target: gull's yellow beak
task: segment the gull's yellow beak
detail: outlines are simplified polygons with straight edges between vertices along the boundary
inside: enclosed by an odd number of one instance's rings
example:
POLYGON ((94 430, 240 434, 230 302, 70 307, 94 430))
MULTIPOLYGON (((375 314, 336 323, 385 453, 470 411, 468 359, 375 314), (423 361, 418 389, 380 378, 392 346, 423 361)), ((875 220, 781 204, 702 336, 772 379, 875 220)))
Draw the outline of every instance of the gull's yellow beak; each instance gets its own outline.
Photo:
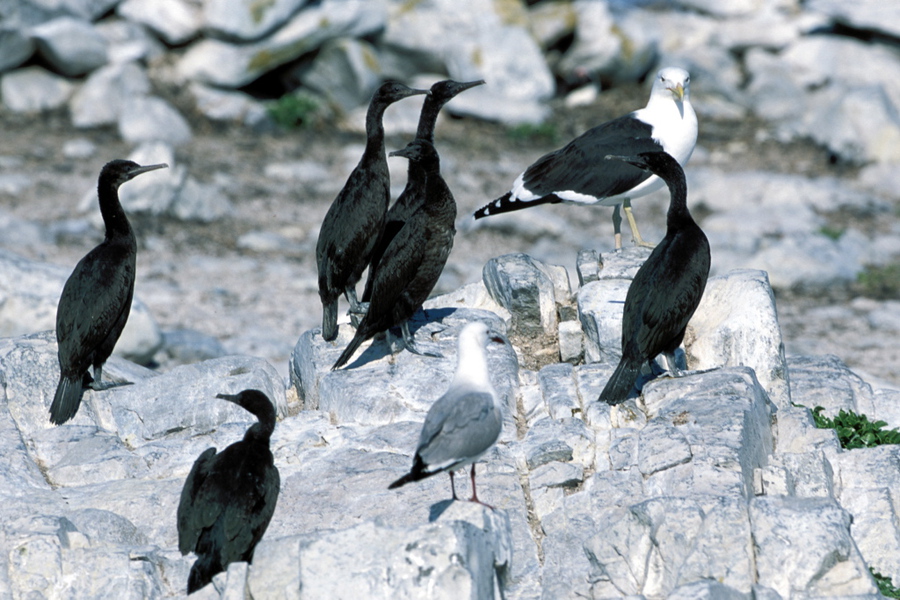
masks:
POLYGON ((674 88, 668 88, 676 97, 678 101, 683 101, 684 93, 684 89, 682 84, 678 83, 674 88))

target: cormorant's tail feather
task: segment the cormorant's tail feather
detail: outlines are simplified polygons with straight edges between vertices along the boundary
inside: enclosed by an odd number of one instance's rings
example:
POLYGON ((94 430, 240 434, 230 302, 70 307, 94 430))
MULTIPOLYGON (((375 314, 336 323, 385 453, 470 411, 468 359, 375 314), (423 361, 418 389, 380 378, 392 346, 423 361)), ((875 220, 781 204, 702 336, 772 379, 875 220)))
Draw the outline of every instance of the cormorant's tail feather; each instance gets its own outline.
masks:
POLYGON ((600 395, 600 400, 605 402, 610 405, 616 405, 625 401, 634 386, 640 372, 641 362, 635 364, 631 361, 627 361, 622 359, 613 373, 600 395))
POLYGON ((82 399, 83 389, 81 378, 70 378, 61 374, 55 396, 50 408, 50 421, 54 424, 59 425, 64 423, 74 417, 78 410, 82 399))
POLYGON ((338 300, 331 301, 323 304, 322 338, 327 341, 332 341, 337 338, 338 332, 337 320, 338 318, 338 300))
POLYGON ((552 204, 561 202, 560 198, 553 194, 549 194, 532 200, 522 200, 512 196, 512 191, 507 193, 491 202, 476 210, 473 214, 474 218, 478 219, 489 216, 515 211, 533 206, 544 204, 552 204))
POLYGON ((188 578, 187 593, 189 595, 201 589, 212 582, 213 577, 224 570, 223 566, 211 556, 206 554, 200 554, 191 569, 188 578))
POLYGON ((362 343, 367 339, 365 335, 361 333, 359 327, 353 338, 333 366, 331 370, 336 370, 348 362, 352 356, 362 343))

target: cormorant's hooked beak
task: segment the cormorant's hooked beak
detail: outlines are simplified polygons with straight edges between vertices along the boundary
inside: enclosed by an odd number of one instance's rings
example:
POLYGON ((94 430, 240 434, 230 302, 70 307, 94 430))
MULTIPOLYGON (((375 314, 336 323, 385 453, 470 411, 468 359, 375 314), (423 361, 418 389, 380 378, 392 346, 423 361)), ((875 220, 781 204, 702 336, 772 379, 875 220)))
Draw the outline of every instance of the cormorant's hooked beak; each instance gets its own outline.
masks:
POLYGON ((222 399, 234 403, 238 403, 239 394, 232 395, 220 393, 216 395, 216 398, 222 399))
POLYGON ((168 168, 168 165, 165 163, 159 163, 161 164, 156 164, 137 167, 128 172, 129 179, 136 177, 136 176, 147 172, 164 168, 168 168))
POLYGON ((468 82, 461 84, 461 90, 459 91, 464 91, 472 88, 487 83, 482 79, 474 81, 468 82))

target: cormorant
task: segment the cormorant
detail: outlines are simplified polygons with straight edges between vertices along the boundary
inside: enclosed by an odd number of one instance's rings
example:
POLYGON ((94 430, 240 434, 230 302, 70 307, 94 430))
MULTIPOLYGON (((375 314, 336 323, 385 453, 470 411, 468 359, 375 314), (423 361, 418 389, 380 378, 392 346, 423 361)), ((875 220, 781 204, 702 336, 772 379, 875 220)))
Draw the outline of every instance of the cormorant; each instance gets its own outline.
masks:
MULTIPOLYGON (((379 234, 371 257, 367 280, 362 297, 362 303, 370 302, 371 297, 375 268, 389 243, 411 215, 421 204, 424 193, 425 175, 414 161, 409 161, 407 181, 405 188, 388 210, 384 225, 379 234)), ((443 80, 431 85, 430 93, 424 100, 417 128, 416 139, 424 139, 434 145, 434 132, 438 115, 443 106, 460 93, 473 87, 484 84, 484 80, 461 83, 453 80, 443 80)))
POLYGON ((337 369, 348 361, 363 341, 400 324, 405 346, 409 351, 420 354, 409 331, 407 322, 426 300, 439 279, 451 250, 455 233, 456 203, 440 172, 439 157, 433 145, 426 140, 416 139, 401 150, 392 152, 390 156, 403 156, 416 163, 426 175, 423 204, 409 218, 387 247, 375 270, 372 297, 368 309, 358 325, 355 335, 332 368, 337 369))
POLYGON ((482 503, 478 498, 475 485, 475 462, 484 455, 497 440, 502 428, 502 418, 497 395, 490 380, 485 348, 488 340, 504 343, 503 337, 490 333, 486 324, 476 321, 467 324, 460 332, 458 342, 458 361, 454 378, 448 390, 430 408, 425 418, 410 472, 389 485, 389 490, 446 471, 450 475, 453 500, 457 499, 454 482, 454 471, 471 464, 472 501, 482 503))
POLYGON ((257 417, 258 422, 249 427, 242 440, 231 445, 217 455, 215 448, 208 448, 196 460, 185 482, 177 511, 177 524, 180 552, 184 555, 193 551, 198 557, 189 574, 187 593, 192 593, 207 585, 217 573, 224 571, 231 562, 239 561, 252 562, 254 549, 267 528, 275 509, 280 487, 280 476, 269 447, 276 420, 275 408, 269 398, 259 390, 245 390, 235 395, 218 394, 217 397, 237 404, 257 417))
POLYGON ((112 386, 101 384, 102 368, 114 349, 129 316, 134 290, 137 248, 135 236, 119 200, 118 189, 120 185, 143 173, 168 166, 164 164, 141 166, 132 161, 118 159, 109 162, 102 168, 98 182, 99 206, 105 226, 105 240, 78 262, 65 284, 58 304, 56 325, 60 379, 50 410, 50 421, 55 424, 62 424, 75 416, 81 403, 84 388, 105 389, 112 386), (92 378, 88 371, 92 365, 94 373, 92 378))
POLYGON ((664 184, 658 177, 620 161, 607 161, 604 157, 611 154, 633 156, 643 152, 666 151, 683 165, 690 157, 695 146, 698 132, 697 118, 690 101, 688 72, 675 66, 660 69, 654 81, 646 107, 592 128, 563 147, 541 157, 518 177, 509 192, 474 212, 475 219, 547 203, 597 204, 614 207, 613 218, 616 250, 621 248, 621 218, 619 207, 623 205, 635 242, 640 245, 651 245, 644 242, 637 228, 630 206, 631 200, 661 188, 664 184))
POLYGON ((322 223, 317 243, 316 252, 320 298, 323 305, 322 335, 325 340, 332 341, 337 337, 337 310, 339 297, 343 292, 351 305, 351 313, 360 312, 355 286, 369 262, 376 239, 383 225, 389 202, 390 181, 384 142, 383 114, 390 104, 413 95, 430 93, 426 90, 413 89, 396 82, 388 82, 381 85, 374 94, 369 106, 366 119, 367 143, 362 157, 329 209, 322 223))
POLYGON ((639 168, 648 170, 663 179, 669 187, 671 197, 667 217, 667 231, 664 238, 637 272, 628 290, 624 306, 622 329, 622 358, 600 396, 600 400, 612 405, 624 402, 634 386, 642 365, 662 353, 672 374, 678 374, 674 353, 684 338, 686 327, 700 302, 707 280, 710 267, 710 250, 706 236, 690 215, 686 202, 687 192, 684 172, 676 160, 665 152, 651 152, 629 157, 621 156, 608 156, 610 160, 626 161, 639 168))

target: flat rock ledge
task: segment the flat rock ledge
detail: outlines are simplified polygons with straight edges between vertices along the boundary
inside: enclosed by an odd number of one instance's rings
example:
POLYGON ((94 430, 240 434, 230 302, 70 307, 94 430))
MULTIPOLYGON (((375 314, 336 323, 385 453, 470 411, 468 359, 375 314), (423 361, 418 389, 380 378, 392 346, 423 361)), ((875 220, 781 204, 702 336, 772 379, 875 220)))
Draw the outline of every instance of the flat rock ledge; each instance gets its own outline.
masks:
MULTIPOLYGON (((846 408, 897 424, 900 391, 875 390, 832 356, 785 357, 772 290, 765 271, 735 271, 711 279, 679 354, 687 375, 646 381, 641 397, 612 408, 596 400, 618 357, 622 301, 630 279, 648 253, 641 248, 604 256, 588 253, 579 258, 578 289, 571 290, 557 268, 522 255, 500 256, 485 266, 485 280, 429 301, 410 327, 421 347, 444 355, 435 359, 396 351, 397 338, 390 334, 365 343, 345 369, 330 371, 353 330, 344 323, 336 342, 324 342, 316 329, 301 335, 294 350, 287 385, 267 361, 247 356, 228 356, 178 367, 161 375, 114 356, 105 370, 113 380, 133 383, 102 392, 89 391, 75 420, 53 428, 46 415, 59 376, 52 330, 0 339, 0 598, 158 598, 183 596, 192 557, 179 555, 174 513, 184 479, 196 457, 208 446, 223 447, 241 438, 253 417, 214 396, 250 387, 263 389, 276 402, 279 418, 272 444, 283 484, 275 516, 250 565, 236 562, 191 598, 230 599, 439 598, 443 599, 680 598, 747 599, 880 598, 870 568, 900 583, 900 445, 842 451, 833 430, 816 430, 808 408, 821 404, 829 415, 846 408), (453 376, 458 331, 471 320, 481 320, 514 343, 490 345, 488 359, 505 418, 501 439, 478 466, 479 496, 495 508, 451 500, 448 477, 441 475, 390 492, 386 485, 408 470, 424 414, 453 376), (546 344, 537 365, 517 343, 530 337, 546 344)), ((469 494, 467 477, 458 477, 460 496, 469 494)))

